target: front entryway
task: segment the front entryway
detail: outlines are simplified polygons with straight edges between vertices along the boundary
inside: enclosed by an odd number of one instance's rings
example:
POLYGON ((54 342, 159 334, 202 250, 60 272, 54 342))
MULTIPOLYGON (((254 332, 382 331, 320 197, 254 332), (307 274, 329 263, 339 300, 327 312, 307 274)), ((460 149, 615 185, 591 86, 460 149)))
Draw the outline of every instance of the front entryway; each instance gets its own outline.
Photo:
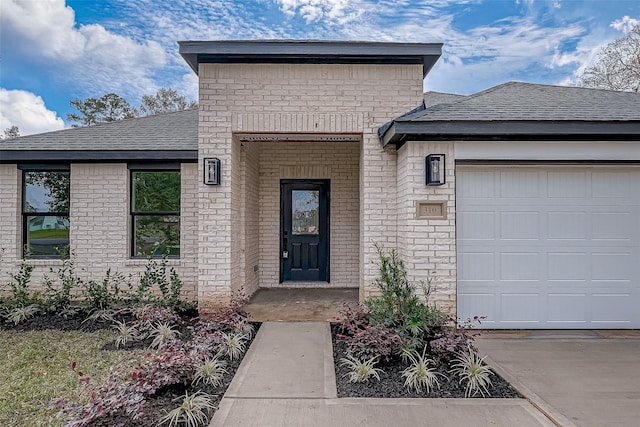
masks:
POLYGON ((294 281, 305 282, 329 282, 329 252, 328 248, 329 236, 329 180, 281 180, 281 189, 280 264, 280 282, 294 281))

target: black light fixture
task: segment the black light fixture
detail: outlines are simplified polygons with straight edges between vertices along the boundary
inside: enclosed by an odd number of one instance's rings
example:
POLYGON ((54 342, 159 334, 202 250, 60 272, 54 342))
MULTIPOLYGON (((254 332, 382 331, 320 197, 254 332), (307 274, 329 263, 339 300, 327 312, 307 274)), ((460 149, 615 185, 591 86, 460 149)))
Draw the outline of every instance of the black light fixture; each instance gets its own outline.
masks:
POLYGON ((431 154, 426 157, 426 186, 437 186, 445 184, 445 154, 431 154))
POLYGON ((204 184, 209 185, 220 185, 220 159, 216 158, 204 158, 204 184))

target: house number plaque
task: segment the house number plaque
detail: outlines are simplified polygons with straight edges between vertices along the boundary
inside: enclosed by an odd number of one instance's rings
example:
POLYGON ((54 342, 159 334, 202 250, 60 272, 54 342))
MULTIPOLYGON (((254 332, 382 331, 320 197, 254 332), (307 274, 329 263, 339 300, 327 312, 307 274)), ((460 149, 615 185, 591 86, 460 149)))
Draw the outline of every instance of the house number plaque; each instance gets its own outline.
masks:
POLYGON ((418 201, 417 204, 416 214, 416 218, 421 219, 447 219, 447 201, 418 201))

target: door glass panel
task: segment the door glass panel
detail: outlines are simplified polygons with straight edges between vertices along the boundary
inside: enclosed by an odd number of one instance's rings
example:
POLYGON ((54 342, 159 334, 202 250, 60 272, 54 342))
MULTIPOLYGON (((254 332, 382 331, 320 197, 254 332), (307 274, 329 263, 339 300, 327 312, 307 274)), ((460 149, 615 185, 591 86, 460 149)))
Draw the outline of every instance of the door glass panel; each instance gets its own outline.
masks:
POLYGON ((297 235, 319 235, 319 191, 315 190, 292 190, 292 234, 297 235))

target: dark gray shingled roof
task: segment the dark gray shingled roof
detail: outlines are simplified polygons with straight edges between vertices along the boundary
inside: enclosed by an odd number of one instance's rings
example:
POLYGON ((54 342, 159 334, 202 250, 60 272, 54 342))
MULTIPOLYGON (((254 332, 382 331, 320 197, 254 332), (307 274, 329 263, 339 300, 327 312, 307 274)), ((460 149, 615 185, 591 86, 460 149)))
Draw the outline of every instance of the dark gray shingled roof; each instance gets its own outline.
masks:
POLYGON ((423 97, 424 103, 424 107, 427 108, 432 107, 439 104, 449 103, 453 102, 458 101, 466 97, 465 95, 438 92, 432 91, 428 91, 430 92, 425 92, 423 97))
POLYGON ((119 121, 19 137, 14 139, 0 141, 0 162, 48 160, 136 160, 170 159, 177 160, 197 160, 198 138, 198 110, 186 110, 176 112, 129 119, 119 121))
POLYGON ((608 135, 615 137, 636 138, 640 137, 640 94, 636 93, 572 87, 567 87, 514 82, 508 82, 469 96, 447 97, 434 98, 430 105, 425 104, 422 109, 399 117, 385 127, 381 128, 380 134, 383 145, 403 142, 408 139, 426 138, 454 138, 534 136, 541 137, 594 137, 608 135))

